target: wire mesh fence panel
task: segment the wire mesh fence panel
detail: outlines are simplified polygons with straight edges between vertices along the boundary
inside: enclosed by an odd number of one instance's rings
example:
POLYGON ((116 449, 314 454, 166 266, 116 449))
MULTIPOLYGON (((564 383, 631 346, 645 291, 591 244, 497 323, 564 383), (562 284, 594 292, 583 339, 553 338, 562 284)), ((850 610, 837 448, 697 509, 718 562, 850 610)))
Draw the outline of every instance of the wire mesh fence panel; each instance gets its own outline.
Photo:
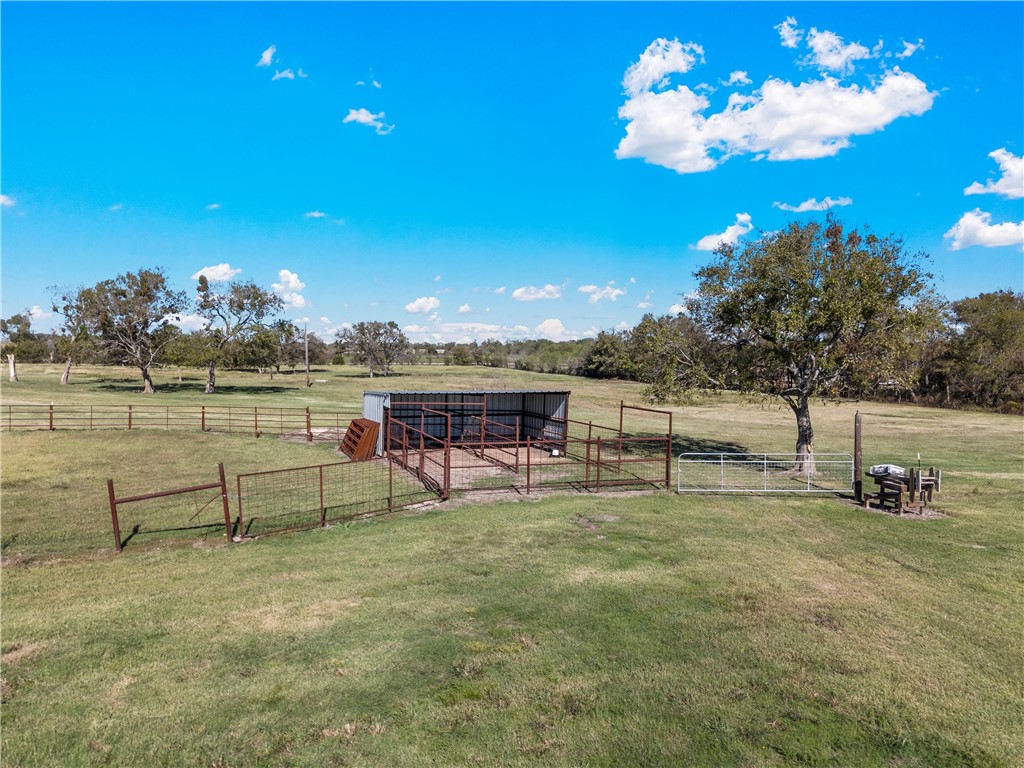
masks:
POLYGON ((360 462, 344 462, 238 475, 236 479, 241 533, 245 535, 256 535, 307 528, 384 513, 414 504, 437 499, 439 493, 427 487, 414 476, 398 467, 391 467, 388 459, 378 458, 360 462))
POLYGON ((797 454, 709 453, 684 453, 677 458, 677 492, 776 492, 833 493, 850 492, 853 481, 853 457, 847 454, 817 454, 810 461, 797 454))

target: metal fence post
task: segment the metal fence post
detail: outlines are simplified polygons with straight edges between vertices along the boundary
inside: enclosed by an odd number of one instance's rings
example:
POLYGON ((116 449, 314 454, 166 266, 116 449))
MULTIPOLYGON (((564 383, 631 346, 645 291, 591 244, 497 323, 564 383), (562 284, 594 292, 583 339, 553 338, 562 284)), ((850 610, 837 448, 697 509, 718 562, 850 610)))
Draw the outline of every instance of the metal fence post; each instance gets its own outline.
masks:
POLYGON ((531 477, 531 439, 528 434, 526 444, 526 493, 530 495, 531 477))
POLYGON ((258 416, 258 406, 254 406, 254 437, 260 437, 259 425, 258 416))
POLYGON ((724 453, 720 455, 720 489, 725 491, 725 482, 724 457, 724 453))
POLYGON ((54 432, 54 405, 52 402, 49 406, 49 430, 54 432))
POLYGON ((206 427, 206 423, 205 404, 201 408, 201 432, 205 432, 207 431, 206 427))
POLYGON ((768 469, 767 454, 763 454, 764 466, 763 474, 764 476, 764 488, 766 492, 768 489, 768 469))
POLYGON ((307 406, 305 410, 306 426, 306 438, 307 442, 312 442, 313 438, 311 422, 311 415, 310 408, 307 406))
MULTIPOLYGON (((128 428, 129 432, 132 428, 133 412, 133 407, 130 403, 128 406, 128 428)), ((52 405, 51 407, 51 414, 52 412, 52 405)), ((52 425, 51 428, 52 430, 52 425)))
POLYGON ((666 489, 671 488, 671 466, 672 444, 672 436, 671 431, 666 436, 666 455, 665 459, 666 463, 665 469, 666 483, 666 489))
POLYGON ((120 533, 116 499, 114 491, 113 480, 109 478, 107 482, 108 491, 108 495, 115 541, 115 549, 119 554, 122 550, 122 543, 120 533))
POLYGON ((221 487, 221 494, 225 523, 225 530, 228 541, 232 542, 232 537, 230 511, 230 507, 228 497, 225 472, 223 463, 218 463, 219 480, 221 487))
POLYGON ((243 534, 243 500, 241 486, 241 476, 236 476, 237 503, 238 517, 238 534, 241 538, 243 534))
POLYGON ((323 466, 324 465, 319 465, 318 469, 319 471, 319 495, 320 519, 321 527, 326 526, 326 508, 324 502, 323 466))

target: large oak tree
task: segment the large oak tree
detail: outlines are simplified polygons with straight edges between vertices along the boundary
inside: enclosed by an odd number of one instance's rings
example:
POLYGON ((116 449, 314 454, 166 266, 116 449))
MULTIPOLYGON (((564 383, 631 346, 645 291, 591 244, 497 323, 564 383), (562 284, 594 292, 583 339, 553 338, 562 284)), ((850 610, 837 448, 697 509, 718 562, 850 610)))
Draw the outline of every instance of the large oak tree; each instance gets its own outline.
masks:
POLYGON ((146 394, 155 392, 150 369, 165 345, 179 332, 172 324, 186 305, 185 293, 171 290, 162 269, 155 268, 119 275, 115 278, 102 281, 89 288, 81 288, 60 297, 60 310, 70 321, 72 317, 79 331, 97 339, 101 348, 114 358, 134 365, 140 369, 146 394))
POLYGON ((814 436, 810 407, 812 398, 880 382, 893 382, 908 369, 900 364, 924 330, 935 321, 929 274, 921 267, 926 254, 907 254, 900 238, 848 230, 830 215, 824 223, 791 224, 785 229, 739 245, 722 244, 715 252, 715 260, 697 272, 698 288, 686 305, 693 318, 715 338, 729 345, 734 355, 731 375, 741 387, 782 397, 796 417, 798 466, 813 465, 814 436))

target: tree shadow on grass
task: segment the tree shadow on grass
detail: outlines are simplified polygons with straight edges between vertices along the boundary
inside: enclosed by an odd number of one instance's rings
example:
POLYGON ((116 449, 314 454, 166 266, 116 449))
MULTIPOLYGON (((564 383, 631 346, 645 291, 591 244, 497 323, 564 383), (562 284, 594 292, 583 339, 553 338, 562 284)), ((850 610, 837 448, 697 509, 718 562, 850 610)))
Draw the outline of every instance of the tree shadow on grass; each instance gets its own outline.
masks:
MULTIPOLYGON (((675 457, 682 453, 747 453, 749 450, 745 445, 730 441, 720 440, 709 437, 696 437, 685 435, 672 435, 672 453, 675 457)), ((664 438, 664 434, 658 435, 651 433, 633 433, 623 432, 623 438, 657 437, 664 438)))
MULTIPOLYGON (((286 387, 269 384, 239 385, 226 384, 217 386, 213 398, 218 394, 231 395, 247 395, 278 394, 295 391, 295 387, 286 387)), ((167 382, 156 385, 156 394, 165 393, 179 393, 186 392, 204 394, 205 382, 185 381, 183 382, 167 382)), ((134 381, 110 382, 97 386, 101 390, 128 393, 141 393, 141 382, 134 381)))

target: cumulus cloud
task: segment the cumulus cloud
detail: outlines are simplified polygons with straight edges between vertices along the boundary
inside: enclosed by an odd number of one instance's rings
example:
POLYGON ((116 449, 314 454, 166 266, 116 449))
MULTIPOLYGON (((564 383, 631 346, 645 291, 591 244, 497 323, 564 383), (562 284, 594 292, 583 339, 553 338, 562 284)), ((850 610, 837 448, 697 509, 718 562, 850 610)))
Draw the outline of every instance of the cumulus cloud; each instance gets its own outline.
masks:
POLYGON ((578 334, 572 333, 567 330, 561 320, 553 318, 549 318, 537 325, 534 330, 536 334, 542 338, 548 339, 552 341, 564 341, 575 340, 579 338, 578 334))
POLYGON ((305 218, 317 219, 324 218, 328 215, 326 213, 318 210, 314 210, 304 214, 305 218))
POLYGON ((817 66, 820 70, 848 74, 852 73, 854 61, 873 57, 871 51, 858 43, 845 44, 842 38, 835 33, 827 30, 819 31, 813 26, 807 36, 807 44, 811 51, 806 62, 817 66))
POLYGON ((772 204, 775 207, 785 211, 800 213, 808 211, 822 211, 827 210, 833 207, 847 206, 853 203, 852 198, 846 197, 841 197, 834 199, 827 195, 824 199, 819 202, 816 198, 811 198, 795 206, 790 204, 781 203, 777 201, 772 204))
POLYGON ((685 305, 680 303, 674 303, 669 307, 668 312, 673 315, 680 314, 687 314, 687 309, 685 305))
POLYGON ((497 295, 503 295, 506 291, 507 290, 506 286, 502 286, 495 289, 494 288, 494 293, 497 295))
POLYGON ((944 234, 944 238, 952 241, 950 245, 951 250, 959 250, 974 246, 990 247, 1013 246, 1024 248, 1024 221, 991 224, 992 215, 975 208, 972 212, 966 212, 954 226, 944 234))
POLYGON ((919 39, 916 43, 911 43, 906 41, 902 41, 905 49, 901 52, 894 55, 899 59, 904 59, 908 58, 918 50, 923 48, 923 39, 919 39))
POLYGON ((14 207, 16 204, 16 199, 12 197, 5 194, 0 194, 0 206, 7 208, 14 207))
POLYGON ((298 274, 282 268, 279 272, 279 283, 273 283, 272 288, 275 294, 281 298, 286 309, 304 309, 307 305, 307 301, 300 293, 306 286, 300 279, 298 274))
POLYGON ((697 250, 712 251, 721 244, 733 245, 743 236, 753 229, 750 213, 737 213, 735 223, 727 227, 725 231, 719 234, 710 234, 700 239, 695 247, 697 250))
MULTIPOLYGON (((828 74, 797 84, 771 77, 750 94, 731 93, 722 111, 708 114, 710 103, 704 95, 684 84, 668 89, 668 74, 685 74, 696 64, 698 45, 656 40, 626 72, 623 82, 628 98, 619 110, 619 117, 627 122, 625 133, 614 153, 620 159, 637 158, 684 173, 710 171, 732 156, 752 155, 774 161, 831 157, 850 145, 853 136, 876 133, 898 118, 922 114, 931 108, 935 96, 919 78, 896 67, 866 85, 844 84, 828 74)), ((844 44, 839 37, 813 30, 815 37, 811 57, 822 66, 846 70, 867 50, 861 46, 844 44)), ((791 25, 784 27, 795 35, 791 25)))
POLYGON ((198 331, 207 327, 210 323, 209 319, 197 314, 187 314, 179 313, 179 314, 165 318, 173 325, 187 332, 198 331))
POLYGON ((272 64, 273 57, 276 52, 276 45, 270 45, 262 54, 256 66, 268 67, 272 64))
POLYGON ((469 304, 463 304, 458 307, 458 313, 463 314, 471 312, 473 310, 469 304))
POLYGON ((615 281, 610 281, 606 286, 602 287, 593 284, 580 286, 577 290, 581 293, 588 294, 588 304, 594 304, 604 299, 607 299, 614 302, 617 298, 626 294, 626 290, 621 288, 615 287, 615 281))
POLYGON ((438 308, 441 304, 440 300, 435 297, 420 297, 405 305, 405 311, 416 314, 429 314, 438 308))
POLYGON ((348 115, 343 119, 342 123, 355 123, 374 128, 378 135, 388 135, 395 127, 384 122, 385 112, 373 113, 363 107, 359 109, 350 109, 348 115))
POLYGON ((748 78, 748 74, 746 71, 738 70, 731 73, 729 78, 725 85, 748 85, 752 83, 752 80, 748 78))
POLYGON ((240 269, 232 268, 229 263, 223 263, 212 266, 205 266, 191 276, 191 280, 197 280, 204 275, 209 282, 228 282, 243 271, 240 269))
POLYGON ((272 81, 283 79, 294 80, 295 78, 295 73, 289 68, 282 71, 275 70, 275 74, 272 78, 272 81))
POLYGON ((403 326, 403 330, 410 339, 415 342, 427 341, 436 343, 443 342, 470 343, 474 341, 481 342, 489 340, 505 341, 530 338, 531 332, 528 327, 523 325, 505 326, 496 324, 465 322, 443 322, 438 319, 431 324, 403 326))
POLYGON ((549 299, 559 299, 562 295, 562 287, 550 284, 545 284, 541 289, 534 286, 526 286, 515 289, 512 294, 513 299, 520 301, 529 301, 549 299))
POLYGON ((783 47, 792 48, 797 48, 804 34, 803 30, 796 27, 797 22, 794 17, 787 17, 784 21, 774 27, 779 33, 783 47))
POLYGON ((701 46, 691 42, 683 44, 677 38, 670 41, 664 38, 658 38, 648 46, 637 62, 628 68, 623 79, 623 85, 627 94, 631 96, 636 96, 652 89, 663 89, 669 85, 669 75, 688 72, 698 60, 703 61, 704 52, 701 46))
POLYGON ((49 319, 53 316, 53 312, 45 310, 39 305, 33 305, 27 312, 28 315, 31 321, 37 321, 49 319))
POLYGON ((1003 173, 997 181, 988 180, 985 185, 975 182, 963 190, 965 195, 992 193, 998 194, 1008 198, 1019 198, 1024 197, 1024 157, 1017 157, 1004 148, 992 151, 988 156, 994 159, 1003 173))

